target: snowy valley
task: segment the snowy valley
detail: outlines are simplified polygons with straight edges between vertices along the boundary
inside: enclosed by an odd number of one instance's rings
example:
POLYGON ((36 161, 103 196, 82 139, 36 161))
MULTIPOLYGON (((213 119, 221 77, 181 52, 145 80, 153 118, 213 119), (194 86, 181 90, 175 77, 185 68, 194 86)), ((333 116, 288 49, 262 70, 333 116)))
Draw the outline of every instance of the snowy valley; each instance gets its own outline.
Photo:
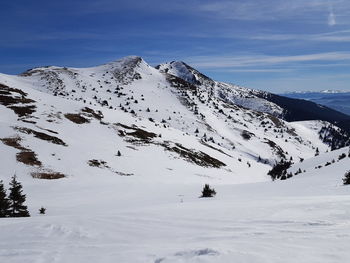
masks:
POLYGON ((348 116, 316 104, 302 109, 311 118, 298 120, 299 113, 289 104, 299 105, 299 99, 285 102, 272 94, 213 80, 183 62, 171 62, 152 67, 139 57, 132 56, 91 68, 72 68, 51 66, 32 69, 16 76, 0 74, 0 161, 2 169, 0 177, 6 187, 15 173, 22 184, 31 218, 0 218, 0 262, 149 262, 156 263, 179 262, 296 262, 347 262, 350 258, 346 245, 350 240, 350 187, 342 185, 344 174, 350 169, 348 116), (268 174, 275 164, 287 160, 291 165, 274 182, 268 174), (214 187, 217 193, 215 198, 199 198, 204 183, 214 187), (39 215, 38 211, 41 206, 47 209, 46 215, 39 215), (335 121, 330 123, 331 116, 336 116, 335 121))

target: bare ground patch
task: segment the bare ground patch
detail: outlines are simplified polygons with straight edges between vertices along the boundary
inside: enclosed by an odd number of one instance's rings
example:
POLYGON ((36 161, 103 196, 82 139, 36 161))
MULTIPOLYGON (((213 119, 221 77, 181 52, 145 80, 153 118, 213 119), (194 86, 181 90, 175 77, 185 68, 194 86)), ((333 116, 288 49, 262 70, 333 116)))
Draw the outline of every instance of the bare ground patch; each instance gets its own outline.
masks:
POLYGON ((88 161, 88 165, 92 167, 105 168, 109 168, 107 169, 111 168, 106 164, 108 163, 102 160, 93 159, 88 161))
POLYGON ((177 153, 179 156, 188 161, 196 164, 200 166, 205 167, 220 168, 226 166, 226 164, 215 158, 201 151, 197 151, 193 149, 189 149, 185 147, 178 143, 175 143, 175 145, 171 145, 168 143, 161 144, 166 150, 177 153))
POLYGON ((2 141, 2 143, 8 146, 15 148, 19 150, 27 150, 27 149, 23 147, 20 143, 22 139, 18 136, 13 136, 15 137, 1 138, 0 137, 0 141, 2 141))
POLYGON ((22 139, 18 136, 13 136, 15 137, 1 138, 0 140, 6 145, 14 148, 19 150, 21 151, 16 154, 16 159, 17 161, 30 166, 41 166, 42 164, 38 159, 36 153, 33 151, 27 148, 22 146, 21 143, 22 139))
POLYGON ((28 94, 19 89, 11 88, 5 85, 1 84, 0 85, 0 104, 3 105, 12 110, 20 117, 29 116, 36 111, 36 106, 32 104, 36 101, 26 97, 28 94))
POLYGON ((96 111, 90 108, 86 107, 85 106, 82 110, 81 108, 81 112, 88 116, 88 117, 92 117, 98 120, 104 119, 103 118, 104 116, 101 111, 96 111))
POLYGON ((30 166, 40 166, 42 165, 41 161, 39 161, 35 152, 28 150, 24 150, 26 151, 22 151, 16 154, 16 157, 17 161, 30 166))
POLYGON ((118 129, 119 135, 123 137, 128 137, 125 139, 129 142, 134 143, 151 143, 152 139, 157 137, 157 134, 141 129, 135 126, 136 127, 132 127, 122 124, 118 123, 117 126, 124 128, 124 130, 118 129))
POLYGON ((90 123, 90 120, 84 117, 80 114, 70 113, 66 113, 68 114, 64 114, 65 117, 72 122, 77 124, 81 124, 90 123))
POLYGON ((14 129, 18 131, 27 134, 31 134, 35 136, 33 137, 50 142, 54 144, 65 146, 67 146, 67 144, 63 141, 57 137, 49 135, 45 133, 39 132, 28 128, 22 127, 14 127, 14 129))
POLYGON ((31 176, 36 179, 54 180, 55 180, 67 177, 63 174, 62 173, 50 171, 45 171, 47 172, 35 172, 31 173, 31 176))
POLYGON ((94 159, 92 159, 87 162, 89 166, 94 167, 100 168, 103 169, 107 169, 112 172, 118 175, 123 176, 131 176, 135 174, 131 173, 126 173, 118 171, 115 170, 108 165, 106 161, 94 159))

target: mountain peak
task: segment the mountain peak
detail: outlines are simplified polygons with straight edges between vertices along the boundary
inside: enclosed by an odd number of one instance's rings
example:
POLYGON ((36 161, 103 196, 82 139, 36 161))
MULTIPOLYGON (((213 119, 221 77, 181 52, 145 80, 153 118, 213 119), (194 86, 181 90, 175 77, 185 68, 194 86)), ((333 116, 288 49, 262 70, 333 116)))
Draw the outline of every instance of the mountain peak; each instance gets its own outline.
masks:
POLYGON ((186 63, 182 61, 170 61, 172 62, 167 62, 163 64, 156 66, 156 69, 163 73, 167 73, 173 75, 182 79, 192 84, 197 84, 209 83, 211 86, 214 82, 214 81, 197 70, 190 66, 186 63))

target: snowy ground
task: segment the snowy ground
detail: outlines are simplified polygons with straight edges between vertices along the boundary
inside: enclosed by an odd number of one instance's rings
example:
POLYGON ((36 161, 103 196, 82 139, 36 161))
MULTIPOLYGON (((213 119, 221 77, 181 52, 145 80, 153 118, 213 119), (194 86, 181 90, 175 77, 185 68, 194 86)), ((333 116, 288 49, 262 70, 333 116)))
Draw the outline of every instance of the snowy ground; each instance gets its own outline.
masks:
POLYGON ((217 197, 210 199, 198 198, 201 188, 200 184, 155 184, 117 177, 101 177, 100 181, 88 177, 84 182, 68 179, 56 182, 42 182, 42 191, 27 188, 30 207, 38 207, 44 203, 48 209, 47 215, 41 216, 32 211, 32 217, 20 219, 1 219, 0 224, 1 231, 0 242, 0 262, 169 262, 328 262, 349 262, 350 252, 347 245, 350 240, 350 187, 341 186, 342 168, 349 167, 349 159, 334 165, 332 174, 322 168, 318 175, 313 174, 296 176, 287 181, 269 182, 234 185, 216 185, 217 197), (65 188, 64 194, 60 194, 61 187, 65 188), (71 180, 69 184, 65 180, 71 180))
MULTIPOLYGON (((341 153, 348 153, 348 148, 326 153, 329 147, 320 140, 318 132, 324 124, 317 121, 288 123, 248 109, 227 105, 213 95, 210 102, 198 103, 198 112, 203 115, 204 120, 187 105, 179 102, 186 97, 195 103, 209 94, 203 85, 199 98, 192 94, 180 97, 181 92, 171 86, 164 76, 142 62, 140 67, 123 75, 110 75, 112 69, 124 70, 119 61, 95 68, 83 69, 45 68, 47 75, 34 71, 26 77, 11 76, 0 74, 0 83, 25 91, 36 107, 36 111, 28 116, 18 116, 8 103, 10 97, 22 101, 24 95, 13 89, 9 95, 3 87, 3 103, 0 107, 0 179, 7 185, 15 170, 27 196, 27 202, 32 218, 0 218, 0 263, 67 263, 97 262, 106 263, 228 262, 267 263, 276 262, 350 262, 350 252, 347 247, 350 240, 350 187, 342 186, 342 177, 350 167, 350 157, 339 160, 341 153), (280 151, 288 157, 298 162, 301 157, 306 161, 294 165, 289 171, 294 174, 301 169, 301 173, 286 181, 271 181, 267 174, 271 167, 268 162, 259 161, 257 157, 272 161, 276 160, 280 151), (173 146, 177 143, 191 150, 191 158, 200 151, 227 165, 218 168, 209 165, 199 165, 164 146, 173 146), (100 120, 90 116, 88 123, 78 124, 69 120, 65 114, 80 113, 87 106, 102 112, 104 117, 100 120), (137 127, 157 135, 148 143, 138 141, 130 142, 132 127, 137 127), (110 82, 112 78, 128 76, 137 72, 143 79, 122 79, 125 94, 107 92, 116 85, 110 82), (20 151, 32 151, 42 164, 25 163, 17 158, 20 151), (37 172, 62 173, 66 177, 58 180, 42 180, 31 177, 37 172), (217 197, 209 199, 198 198, 205 182, 216 188, 217 197), (88 165, 91 160, 105 161, 100 167, 88 165), (203 133, 215 139, 215 143, 201 140, 203 133), (249 140, 242 137, 243 130, 254 132, 249 140), (115 108, 102 107, 99 103, 105 99, 115 108), (47 208, 47 215, 38 215, 41 205, 47 208), (62 140, 66 145, 54 143, 47 136, 62 140), (66 92, 68 97, 52 96, 56 92, 66 92), (35 136, 35 132, 46 133, 46 139, 35 136), (5 141, 17 139, 20 146, 5 141), (60 89, 51 91, 56 80, 60 89), (126 108, 130 104, 129 111, 123 111, 119 104, 126 108), (320 156, 314 157, 316 147, 320 152, 320 156), (219 112, 219 105, 226 115, 219 112), (123 156, 116 156, 119 149, 123 156)), ((233 92, 243 93, 238 87, 233 92)), ((269 109, 278 110, 269 103, 269 109)))

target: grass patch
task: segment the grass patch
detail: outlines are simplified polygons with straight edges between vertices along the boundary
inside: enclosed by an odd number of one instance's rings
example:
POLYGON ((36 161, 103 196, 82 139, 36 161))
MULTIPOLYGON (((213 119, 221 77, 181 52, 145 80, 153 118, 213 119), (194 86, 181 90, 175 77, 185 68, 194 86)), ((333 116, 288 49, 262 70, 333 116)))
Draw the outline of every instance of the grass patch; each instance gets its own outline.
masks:
POLYGON ((108 163, 102 160, 93 159, 88 161, 88 165, 92 167, 105 168, 111 168, 106 164, 108 163))
POLYGON ((24 92, 18 89, 11 88, 2 84, 0 84, 0 104, 5 106, 14 111, 19 117, 28 116, 29 116, 36 111, 36 107, 35 105, 31 105, 19 106, 15 104, 30 104, 35 102, 34 100, 27 98, 27 93, 24 92))
POLYGON ((20 150, 27 150, 27 149, 23 147, 20 143, 22 139, 20 138, 22 137, 16 136, 14 137, 4 138, 0 138, 0 141, 6 145, 17 149, 20 150))
POLYGON ((72 122, 77 124, 81 124, 90 123, 90 120, 86 118, 79 114, 68 113, 63 115, 65 116, 65 117, 72 122))
POLYGON ((24 150, 26 151, 22 151, 16 154, 16 157, 17 161, 30 166, 41 166, 42 164, 38 159, 36 153, 32 151, 28 150, 24 150))
POLYGON ((31 134, 35 137, 39 139, 44 140, 50 142, 54 144, 65 146, 67 146, 67 144, 63 141, 57 137, 49 135, 45 133, 39 132, 28 128, 20 127, 16 127, 14 128, 20 132, 27 134, 31 134))
POLYGON ((226 164, 217 159, 212 157, 209 155, 205 153, 200 151, 196 151, 192 149, 185 148, 185 147, 178 143, 177 142, 174 147, 166 143, 162 145, 164 146, 166 150, 171 151, 176 153, 181 157, 188 161, 204 167, 220 168, 226 166, 226 164))
POLYGON ((32 175, 31 176, 36 179, 54 180, 55 180, 67 177, 63 174, 58 172, 34 172, 30 174, 32 175))

